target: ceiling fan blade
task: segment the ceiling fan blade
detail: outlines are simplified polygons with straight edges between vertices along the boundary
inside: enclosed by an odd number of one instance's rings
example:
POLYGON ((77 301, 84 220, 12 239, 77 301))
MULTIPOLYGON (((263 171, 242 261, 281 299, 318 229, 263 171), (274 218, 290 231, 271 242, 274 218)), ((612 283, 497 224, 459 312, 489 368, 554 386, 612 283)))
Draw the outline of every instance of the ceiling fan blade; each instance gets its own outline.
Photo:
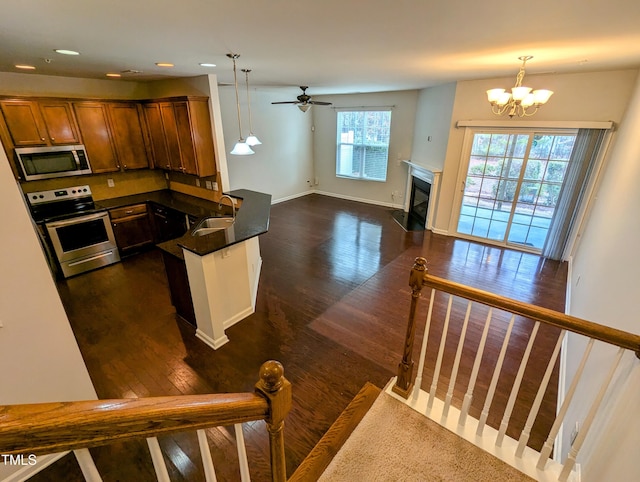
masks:
POLYGON ((296 100, 297 101, 288 101, 272 102, 272 104, 296 104, 300 102, 296 100))
POLYGON ((331 105, 333 104, 329 102, 315 101, 311 100, 307 102, 310 104, 321 105, 331 105))

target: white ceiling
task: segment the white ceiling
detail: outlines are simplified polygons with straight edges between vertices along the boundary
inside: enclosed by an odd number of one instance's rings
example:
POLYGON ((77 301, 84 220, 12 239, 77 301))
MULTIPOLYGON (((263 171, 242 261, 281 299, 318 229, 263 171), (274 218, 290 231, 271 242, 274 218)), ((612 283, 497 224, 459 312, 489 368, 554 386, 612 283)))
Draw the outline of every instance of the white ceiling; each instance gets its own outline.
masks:
POLYGON ((225 54, 239 53, 238 68, 252 68, 250 80, 253 86, 311 86, 310 94, 366 92, 421 88, 451 81, 516 75, 519 55, 535 56, 527 65, 527 74, 640 68, 640 0, 538 0, 534 2, 487 0, 199 0, 15 0, 3 2, 0 14, 0 72, 20 72, 13 66, 21 62, 38 67, 34 74, 105 78, 105 73, 136 69, 144 72, 121 77, 142 80, 216 73, 220 83, 233 82, 232 64, 225 54), (57 48, 77 50, 82 54, 76 57, 62 56, 52 51, 57 48), (174 69, 160 69, 154 62, 174 62, 174 69), (218 64, 213 70, 198 66, 199 61, 218 64))

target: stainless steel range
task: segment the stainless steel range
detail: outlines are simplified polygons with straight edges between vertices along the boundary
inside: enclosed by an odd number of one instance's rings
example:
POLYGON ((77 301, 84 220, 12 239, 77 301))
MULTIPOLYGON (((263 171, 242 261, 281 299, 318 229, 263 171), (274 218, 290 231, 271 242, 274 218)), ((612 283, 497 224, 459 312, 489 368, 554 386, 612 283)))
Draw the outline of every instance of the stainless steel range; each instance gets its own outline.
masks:
POLYGON ((28 193, 26 195, 34 221, 40 226, 55 254, 58 266, 65 278, 120 261, 120 259, 108 212, 102 209, 96 209, 89 185, 53 190, 28 193))

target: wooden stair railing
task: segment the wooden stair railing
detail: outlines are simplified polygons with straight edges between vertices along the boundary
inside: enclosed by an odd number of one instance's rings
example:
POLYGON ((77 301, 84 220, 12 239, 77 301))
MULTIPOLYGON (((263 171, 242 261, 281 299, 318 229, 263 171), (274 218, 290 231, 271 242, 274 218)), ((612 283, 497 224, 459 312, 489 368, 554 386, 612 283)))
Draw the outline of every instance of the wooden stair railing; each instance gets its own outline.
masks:
MULTIPOLYGON (((540 452, 536 452, 537 462, 529 474, 540 478, 548 463, 554 442, 573 397, 594 343, 598 341, 620 347, 571 447, 564 465, 553 468, 557 471, 557 480, 567 480, 576 462, 576 457, 587 435, 624 352, 629 349, 640 359, 640 336, 587 321, 579 318, 511 299, 430 275, 427 271, 427 260, 420 257, 415 259, 408 283, 413 290, 402 357, 392 392, 407 400, 407 404, 417 406, 419 397, 424 396, 426 400, 425 414, 445 425, 449 423, 447 418, 452 405, 454 390, 473 304, 489 307, 479 344, 475 353, 473 365, 456 424, 449 425, 463 434, 472 399, 490 326, 495 308, 509 314, 510 318, 479 420, 477 420, 476 438, 482 436, 509 345, 509 338, 517 315, 533 321, 534 325, 520 364, 495 441, 496 455, 522 470, 523 466, 520 462, 527 447, 532 427, 538 413, 560 351, 563 338, 567 332, 583 335, 589 339, 580 364, 568 389, 549 434, 540 452), (513 456, 501 456, 506 452, 501 448, 537 333, 541 324, 551 325, 561 330, 518 441, 513 456), (449 341, 449 345, 457 345, 447 390, 438 418, 429 414, 432 410, 444 357, 452 314, 452 305, 454 297, 462 298, 467 304, 461 330, 449 341), (428 394, 421 390, 428 341, 437 291, 449 295, 445 313, 431 385, 428 394), (413 355, 417 321, 416 316, 418 301, 424 286, 431 287, 431 293, 417 371, 414 381, 414 364, 413 355)), ((467 439, 474 443, 473 436, 467 439)), ((482 442, 484 449, 489 445, 482 442)))
MULTIPOLYGON (((169 480, 156 437, 167 434, 197 430, 207 480, 216 480, 203 428, 235 425, 237 438, 242 438, 241 423, 265 419, 269 434, 272 481, 286 481, 286 471, 284 449, 284 420, 290 409, 292 401, 291 384, 285 379, 282 365, 276 361, 267 361, 261 367, 254 393, 240 393, 154 397, 135 399, 121 399, 0 406, 0 453, 8 455, 19 454, 39 455, 73 450, 87 480, 100 480, 87 448, 128 440, 147 438, 158 480, 169 480)), ((242 480, 248 480, 248 467, 241 467, 242 480)), ((244 440, 238 440, 238 454, 244 451, 244 440)))

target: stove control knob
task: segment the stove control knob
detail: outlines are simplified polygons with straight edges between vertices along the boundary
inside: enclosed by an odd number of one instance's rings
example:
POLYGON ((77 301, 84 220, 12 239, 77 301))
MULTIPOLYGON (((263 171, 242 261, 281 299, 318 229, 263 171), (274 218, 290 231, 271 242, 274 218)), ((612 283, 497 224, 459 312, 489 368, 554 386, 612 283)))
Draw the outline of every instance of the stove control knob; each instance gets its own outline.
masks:
POLYGON ((33 194, 32 199, 34 199, 34 200, 38 198, 38 196, 36 195, 34 195, 33 194))
POLYGON ((44 195, 40 194, 39 197, 40 199, 44 199, 44 195))

